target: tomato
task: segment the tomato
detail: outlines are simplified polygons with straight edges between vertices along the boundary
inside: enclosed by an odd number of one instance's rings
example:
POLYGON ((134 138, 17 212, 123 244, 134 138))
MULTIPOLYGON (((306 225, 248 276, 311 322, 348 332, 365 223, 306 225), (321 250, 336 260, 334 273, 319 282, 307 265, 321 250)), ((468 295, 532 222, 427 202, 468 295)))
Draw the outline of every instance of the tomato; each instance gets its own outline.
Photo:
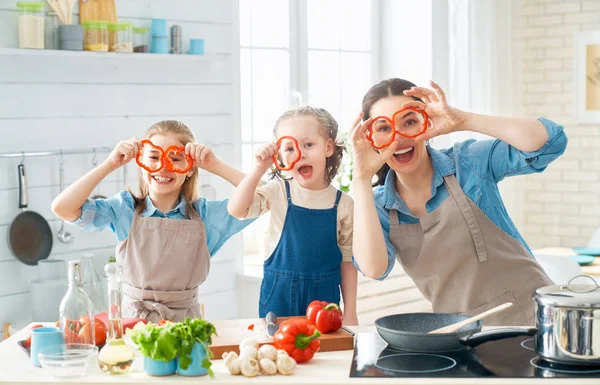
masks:
MULTIPOLYGON (((97 346, 105 345, 107 336, 107 331, 105 326, 103 322, 98 319, 94 319, 94 327, 95 341, 97 346)), ((79 340, 82 343, 90 344, 93 342, 90 341, 88 336, 90 331, 91 325, 88 321, 81 328, 78 334, 79 340)))
POLYGON ((167 324, 167 321, 165 320, 161 320, 158 322, 158 326, 163 326, 167 324))
POLYGON ((34 329, 43 327, 43 325, 39 324, 35 324, 37 325, 34 325, 29 329, 27 333, 26 342, 28 346, 31 346, 31 331, 34 329))
POLYGON ((69 328, 65 328, 63 331, 65 343, 81 343, 81 342, 77 333, 73 329, 69 328))

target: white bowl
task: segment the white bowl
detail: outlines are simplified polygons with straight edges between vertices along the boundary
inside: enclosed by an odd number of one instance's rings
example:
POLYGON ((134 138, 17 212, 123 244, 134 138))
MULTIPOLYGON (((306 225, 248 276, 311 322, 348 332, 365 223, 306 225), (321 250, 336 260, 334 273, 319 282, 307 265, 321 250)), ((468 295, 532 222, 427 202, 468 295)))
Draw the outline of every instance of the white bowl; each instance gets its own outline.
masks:
POLYGON ((86 375, 90 369, 96 365, 96 360, 98 353, 98 347, 88 344, 64 344, 58 354, 53 348, 51 352, 44 352, 44 349, 39 350, 38 357, 42 367, 50 372, 54 377, 61 378, 68 378, 81 377, 86 375))

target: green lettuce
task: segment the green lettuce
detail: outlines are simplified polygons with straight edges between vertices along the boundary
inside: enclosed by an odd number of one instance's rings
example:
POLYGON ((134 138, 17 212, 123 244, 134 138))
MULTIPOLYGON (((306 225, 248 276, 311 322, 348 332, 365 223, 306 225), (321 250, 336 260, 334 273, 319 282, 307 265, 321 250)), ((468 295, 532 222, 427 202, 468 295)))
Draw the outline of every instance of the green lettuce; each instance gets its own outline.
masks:
POLYGON ((143 356, 148 357, 155 360, 167 362, 179 356, 179 364, 183 370, 187 369, 192 362, 191 352, 196 343, 201 344, 206 353, 207 357, 202 361, 202 367, 208 370, 210 377, 214 379, 214 373, 211 368, 212 362, 209 360, 214 357, 209 347, 212 342, 212 336, 217 334, 215 326, 213 324, 202 319, 192 319, 188 318, 180 323, 170 323, 160 326, 151 323, 145 324, 141 322, 135 325, 133 329, 129 329, 126 333, 138 347, 143 356))
POLYGON ((178 335, 173 330, 171 325, 160 326, 150 323, 146 324, 138 323, 134 328, 130 334, 132 341, 139 347, 141 354, 154 360, 168 362, 177 357, 181 344, 178 335))

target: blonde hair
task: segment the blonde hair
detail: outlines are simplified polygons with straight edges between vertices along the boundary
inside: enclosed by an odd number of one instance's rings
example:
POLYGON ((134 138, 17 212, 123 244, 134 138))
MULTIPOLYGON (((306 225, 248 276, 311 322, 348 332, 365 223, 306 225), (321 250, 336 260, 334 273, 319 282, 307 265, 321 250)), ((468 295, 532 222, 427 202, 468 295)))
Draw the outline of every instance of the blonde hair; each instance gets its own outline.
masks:
MULTIPOLYGON (((150 127, 146 133, 146 138, 150 140, 152 136, 159 135, 174 135, 181 141, 184 146, 190 142, 195 142, 195 137, 191 130, 186 125, 180 121, 172 120, 163 120, 150 127)), ((198 176, 198 171, 196 167, 192 167, 193 172, 191 176, 186 179, 181 187, 181 193, 185 197, 186 203, 186 218, 191 218, 191 213, 196 211, 193 206, 193 202, 199 199, 198 176)), ((128 189, 134 198, 135 204, 135 209, 141 212, 146 208, 146 198, 149 193, 148 185, 145 183, 140 168, 138 186, 140 193, 139 197, 128 189)))
MULTIPOLYGON (((284 114, 279 117, 274 126, 273 133, 276 137, 277 130, 281 122, 288 119, 299 116, 312 116, 317 120, 326 136, 334 141, 334 151, 332 155, 326 159, 325 176, 330 184, 337 174, 343 155, 343 153, 346 149, 342 141, 337 141, 338 127, 338 123, 329 112, 325 109, 307 106, 303 106, 288 110, 284 114)), ((271 171, 271 178, 283 179, 281 170, 273 167, 271 171)))

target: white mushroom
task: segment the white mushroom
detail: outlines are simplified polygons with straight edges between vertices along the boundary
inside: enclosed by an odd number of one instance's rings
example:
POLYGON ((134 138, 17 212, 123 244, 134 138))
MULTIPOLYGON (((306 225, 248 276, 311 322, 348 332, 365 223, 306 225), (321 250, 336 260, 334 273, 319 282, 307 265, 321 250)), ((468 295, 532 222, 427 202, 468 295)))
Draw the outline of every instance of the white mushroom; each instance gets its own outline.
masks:
POLYGON ((229 371, 232 375, 236 375, 240 374, 241 371, 240 366, 240 361, 236 352, 227 352, 223 353, 222 357, 224 361, 225 366, 229 371))
POLYGON ((275 362, 268 358, 262 358, 259 363, 261 368, 265 373, 269 375, 273 375, 277 373, 277 367, 275 363, 275 362))
POLYGON ((289 355, 285 350, 279 349, 278 351, 277 349, 277 353, 278 357, 279 355, 283 355, 287 356, 289 355))
POLYGON ((260 372, 260 368, 259 364, 256 359, 248 357, 249 356, 244 356, 240 358, 241 362, 240 366, 242 374, 247 377, 253 377, 257 376, 260 372))
POLYGON ((296 362, 293 358, 288 356, 289 355, 284 355, 280 354, 277 358, 276 365, 279 372, 280 373, 284 375, 288 375, 293 374, 296 368, 296 362))
POLYGON ((240 349, 240 357, 248 357, 256 359, 258 354, 258 350, 253 346, 249 345, 247 345, 240 349))
POLYGON ((259 345, 257 341, 255 339, 251 338, 245 338, 240 342, 239 346, 240 352, 245 346, 249 345, 252 346, 256 349, 258 349, 259 345))
POLYGON ((269 344, 265 344, 260 347, 259 350, 258 355, 259 353, 259 358, 267 358, 273 361, 276 361, 278 354, 277 350, 274 346, 269 344))

